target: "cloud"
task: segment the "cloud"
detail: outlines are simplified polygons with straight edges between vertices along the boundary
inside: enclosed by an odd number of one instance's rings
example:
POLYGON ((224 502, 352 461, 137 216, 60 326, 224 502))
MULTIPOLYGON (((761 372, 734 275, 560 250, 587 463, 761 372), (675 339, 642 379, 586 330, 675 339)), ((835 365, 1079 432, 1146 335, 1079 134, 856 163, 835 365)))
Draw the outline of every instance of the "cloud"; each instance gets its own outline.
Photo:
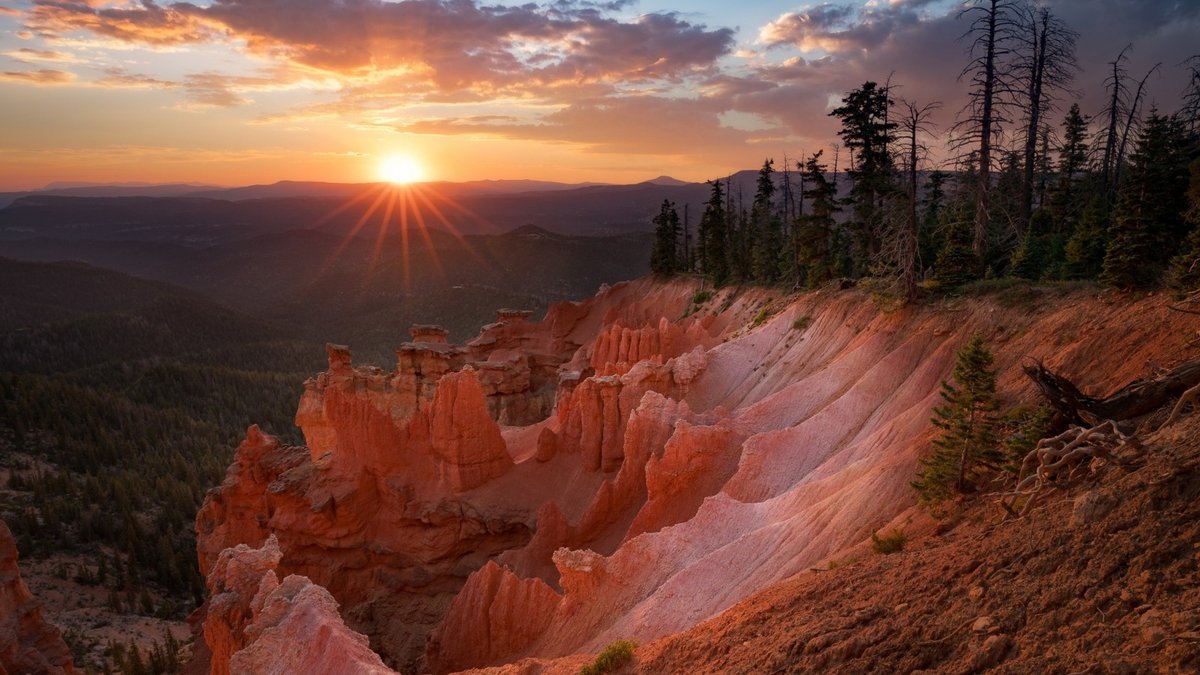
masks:
POLYGON ((433 118, 396 126, 397 130, 411 133, 438 134, 482 134, 517 139, 549 141, 579 144, 594 152, 687 156, 729 151, 744 146, 755 134, 723 125, 720 116, 725 107, 720 102, 701 98, 677 99, 658 96, 632 96, 579 101, 539 118, 536 122, 522 122, 511 116, 485 115, 462 118, 433 118))
MULTIPOLYGON (((304 87, 325 89, 323 96, 281 99, 291 109, 259 106, 253 121, 263 124, 290 123, 307 117, 338 117, 351 126, 435 135, 481 135, 578 145, 590 151, 685 156, 752 153, 769 143, 815 149, 836 139, 837 122, 826 114, 842 95, 869 80, 884 81, 893 73, 898 95, 919 102, 943 101, 935 123, 946 130, 964 101, 966 87, 957 77, 967 58, 963 22, 955 19, 960 3, 947 0, 828 0, 780 14, 739 45, 731 28, 705 26, 691 14, 664 12, 633 15, 630 2, 551 1, 546 4, 488 4, 494 0, 199 0, 161 4, 153 0, 35 0, 22 19, 24 29, 40 41, 8 55, 47 62, 64 53, 103 54, 103 49, 80 51, 89 45, 183 50, 221 45, 251 57, 237 75, 205 71, 186 75, 138 74, 110 68, 94 80, 96 70, 76 68, 79 83, 116 87, 157 87, 175 92, 191 107, 251 106, 258 92, 304 87), (736 129, 730 120, 765 120, 736 129)), ((1164 76, 1151 80, 1151 99, 1169 110, 1182 85, 1170 69, 1195 50, 1193 37, 1200 32, 1200 4, 1170 0, 1052 0, 1048 5, 1082 34, 1079 52, 1086 69, 1076 82, 1086 112, 1096 112, 1103 97, 1104 63, 1128 42, 1136 42, 1129 72, 1140 77, 1156 61, 1164 61, 1164 76)), ((45 70, 4 74, 6 80, 47 83, 70 82, 70 72, 45 70)))
POLYGON ((162 46, 233 40, 250 52, 347 77, 364 77, 383 72, 429 90, 449 91, 471 89, 487 92, 526 85, 551 86, 608 79, 623 82, 678 78, 708 67, 733 48, 733 30, 726 28, 712 30, 684 21, 674 14, 645 14, 626 22, 608 15, 625 4, 558 2, 548 6, 481 5, 469 0, 411 0, 401 3, 367 0, 219 0, 205 7, 183 2, 161 6, 150 0, 129 8, 101 7, 79 1, 36 0, 25 26, 51 40, 79 30, 131 43, 162 46))
POLYGON ((857 9, 849 4, 822 3, 797 12, 787 12, 760 29, 759 41, 769 47, 791 45, 805 51, 820 50, 830 53, 840 53, 878 48, 899 29, 920 23, 925 18, 921 9, 933 0, 898 0, 890 3, 868 3, 857 9))
POLYGON ((22 62, 34 61, 71 62, 79 62, 78 58, 71 54, 59 51, 38 49, 24 47, 3 52, 5 55, 22 62))
POLYGON ((73 81, 75 77, 74 73, 52 69, 40 69, 33 71, 9 71, 0 73, 0 79, 10 81, 29 83, 41 85, 48 84, 64 84, 73 81))

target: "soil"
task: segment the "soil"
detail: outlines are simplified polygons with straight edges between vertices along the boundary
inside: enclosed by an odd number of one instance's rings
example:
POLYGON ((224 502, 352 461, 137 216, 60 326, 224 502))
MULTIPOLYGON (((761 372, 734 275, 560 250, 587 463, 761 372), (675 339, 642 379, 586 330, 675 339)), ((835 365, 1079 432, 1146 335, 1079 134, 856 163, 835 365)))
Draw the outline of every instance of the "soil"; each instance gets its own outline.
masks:
POLYGON ((830 569, 802 573, 749 598, 719 616, 688 631, 641 647, 634 670, 640 673, 930 672, 935 673, 1200 673, 1200 414, 1159 433, 1148 435, 1145 450, 1126 456, 1130 466, 1104 465, 1070 491, 1062 491, 1021 519, 1004 519, 991 495, 977 497, 891 555, 874 554, 830 569))

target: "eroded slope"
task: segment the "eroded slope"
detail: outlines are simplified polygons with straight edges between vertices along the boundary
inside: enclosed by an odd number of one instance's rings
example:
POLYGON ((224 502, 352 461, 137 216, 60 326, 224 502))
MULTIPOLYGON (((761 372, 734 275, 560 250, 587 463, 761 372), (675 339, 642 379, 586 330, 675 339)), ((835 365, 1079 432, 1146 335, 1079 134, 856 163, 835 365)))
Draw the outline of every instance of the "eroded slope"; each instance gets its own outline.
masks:
POLYGON ((648 642, 686 629, 858 542, 911 507, 915 499, 907 484, 930 433, 928 420, 957 348, 975 331, 983 332, 996 350, 1002 394, 1011 402, 1029 393, 1018 366, 1026 359, 1041 358, 1099 392, 1140 376, 1147 362, 1167 364, 1196 333, 1196 318, 1166 311, 1163 297, 1092 296, 1083 292, 1036 292, 1013 308, 989 299, 963 300, 885 314, 862 292, 828 292, 783 298, 765 291, 722 291, 696 307, 693 283, 640 281, 616 286, 585 302, 558 305, 538 324, 510 312, 463 348, 422 332, 399 350, 396 371, 354 367, 346 350, 330 350, 330 370, 310 383, 297 415, 310 447, 290 448, 252 432, 221 489, 213 493, 197 521, 202 565, 209 570, 222 550, 240 543, 258 547, 273 533, 280 546, 279 574, 302 574, 331 592, 350 628, 363 631, 392 667, 438 672, 594 651, 618 638, 648 642))

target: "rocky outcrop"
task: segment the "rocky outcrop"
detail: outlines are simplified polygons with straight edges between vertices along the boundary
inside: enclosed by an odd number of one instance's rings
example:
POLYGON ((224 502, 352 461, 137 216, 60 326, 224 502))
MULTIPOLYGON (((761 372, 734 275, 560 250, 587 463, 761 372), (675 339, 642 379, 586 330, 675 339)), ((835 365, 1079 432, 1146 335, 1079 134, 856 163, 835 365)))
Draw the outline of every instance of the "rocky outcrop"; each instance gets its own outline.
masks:
POLYGON ((261 675, 304 672, 351 675, 381 675, 393 673, 369 647, 367 637, 348 629, 338 613, 338 605, 328 591, 302 576, 290 575, 280 582, 275 571, 282 556, 277 539, 271 535, 260 549, 242 545, 223 551, 206 579, 210 592, 203 628, 205 642, 212 652, 210 672, 214 675, 261 675))
POLYGON ((556 305, 540 323, 508 311, 466 346, 449 345, 438 332, 421 328, 401 350, 395 374, 353 365, 347 350, 331 348, 329 369, 308 384, 297 416, 309 448, 288 448, 252 429, 222 487, 209 497, 198 521, 202 565, 214 565, 222 549, 242 543, 257 547, 273 533, 280 544, 277 577, 301 575, 329 591, 349 628, 366 634, 389 666, 435 672, 597 651, 618 638, 646 642, 686 629, 730 607, 733 603, 861 542, 916 501, 908 482, 931 433, 928 420, 957 348, 977 330, 993 343, 1002 394, 1010 403, 1030 394, 1019 364, 1031 356, 1099 391, 1139 375, 1130 364, 1171 359, 1200 321, 1161 309, 1162 298, 1099 300, 1082 294, 1017 310, 981 299, 882 313, 859 291, 781 297, 768 291, 721 291, 700 311, 693 305, 694 283, 645 281, 608 288, 589 301, 556 305))
POLYGON ((523 579, 492 561, 471 577, 449 608, 446 618, 431 636, 428 646, 429 661, 447 672, 493 662, 504 662, 522 653, 545 631, 562 596, 539 578, 523 579))
POLYGON ((479 381, 470 369, 462 372, 446 375, 440 382, 429 413, 430 433, 430 444, 437 459, 438 480, 448 485, 453 494, 466 492, 502 475, 512 468, 513 463, 499 429, 488 416, 483 391, 479 381))
POLYGON ((21 578, 17 564, 18 554, 16 543, 7 525, 0 520, 0 674, 45 673, 55 675, 76 673, 69 650, 58 629, 44 618, 41 605, 33 596, 21 578))

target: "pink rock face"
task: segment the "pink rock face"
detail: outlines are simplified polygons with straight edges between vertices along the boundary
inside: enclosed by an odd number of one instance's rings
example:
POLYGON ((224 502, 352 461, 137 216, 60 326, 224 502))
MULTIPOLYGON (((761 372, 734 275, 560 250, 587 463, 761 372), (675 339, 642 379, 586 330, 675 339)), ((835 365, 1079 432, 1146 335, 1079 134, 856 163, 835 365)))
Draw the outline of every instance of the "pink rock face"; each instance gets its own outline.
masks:
MULTIPOLYGON (((329 591, 348 627, 366 634, 386 664, 413 672, 436 672, 598 651, 618 638, 647 642, 698 624, 751 594, 861 542, 916 501, 909 482, 932 434, 928 420, 958 348, 977 330, 993 342, 1001 394, 1011 404, 1031 394, 1019 370, 1023 358, 1040 358, 1101 393, 1140 375, 1145 360, 1168 361, 1200 327, 1197 318, 1163 310, 1161 298, 1101 300, 1082 294, 1019 310, 974 298, 952 315, 926 306, 884 314, 861 292, 802 294, 783 300, 769 290, 722 290, 698 312, 692 305, 695 283, 640 281, 606 288, 589 301, 556 305, 540 323, 507 311, 464 348, 430 343, 412 350, 408 374, 339 366, 310 381, 298 415, 310 448, 288 448, 252 429, 222 487, 210 496, 198 520, 200 558, 210 567, 224 548, 277 536, 281 555, 276 575, 302 575, 329 591), (534 401, 548 391, 555 411, 535 424, 496 425, 496 419, 515 420, 516 400, 534 401), (768 304, 774 312, 767 321, 756 320, 768 304)), ((329 634, 355 641, 331 625, 329 634)), ((268 579, 263 598, 276 591, 268 579)))
POLYGON ((261 675, 309 672, 345 675, 381 675, 393 673, 369 647, 367 638, 347 628, 338 613, 338 605, 329 592, 302 576, 290 575, 280 583, 275 571, 282 556, 277 539, 272 535, 260 549, 242 545, 223 551, 206 580, 211 593, 203 626, 204 639, 212 651, 211 670, 212 675, 261 675))
POLYGON ((268 574, 274 580, 274 572, 282 556, 277 539, 272 535, 261 548, 253 548, 244 544, 223 550, 205 579, 211 594, 207 603, 207 613, 203 626, 204 639, 212 653, 211 675, 230 675, 230 658, 247 644, 246 628, 254 617, 251 604, 268 574))
POLYGON ((450 607, 447 621, 442 623, 432 635, 428 647, 428 659, 444 670, 453 671, 491 661, 502 662, 523 652, 544 632, 562 597, 540 579, 522 579, 493 562, 489 562, 471 578, 450 607), (443 658, 443 639, 451 641, 443 658))
POLYGON ((73 665, 69 649, 62 639, 60 631, 43 617, 41 605, 33 596, 21 578, 17 564, 18 554, 16 543, 7 525, 0 520, 0 673, 47 673, 53 675, 78 673, 73 665))
POLYGON ((451 491, 456 494, 473 489, 507 472, 513 465, 498 427, 488 415, 482 389, 472 370, 446 375, 440 382, 429 414, 430 424, 430 440, 434 453, 439 460, 438 479, 447 483, 451 491))

